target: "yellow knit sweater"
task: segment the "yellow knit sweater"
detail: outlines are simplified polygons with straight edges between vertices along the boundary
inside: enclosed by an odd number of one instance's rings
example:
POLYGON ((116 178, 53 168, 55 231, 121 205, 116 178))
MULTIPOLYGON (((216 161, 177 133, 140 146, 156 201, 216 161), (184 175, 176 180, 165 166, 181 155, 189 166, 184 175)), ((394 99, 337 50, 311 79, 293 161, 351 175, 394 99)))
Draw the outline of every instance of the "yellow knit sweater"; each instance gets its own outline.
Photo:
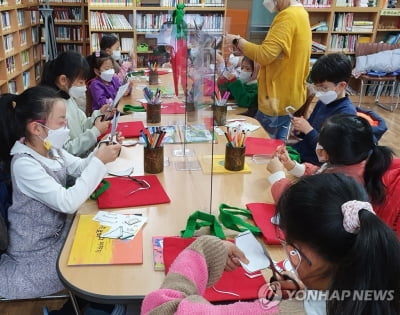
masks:
POLYGON ((279 116, 286 115, 285 108, 290 105, 297 109, 301 107, 305 101, 306 97, 306 81, 309 71, 309 61, 311 53, 311 34, 309 20, 307 11, 300 5, 298 6, 290 6, 277 14, 274 19, 264 41, 259 45, 248 42, 242 48, 244 54, 261 65, 258 77, 258 104, 259 110, 265 114, 272 116, 279 116))

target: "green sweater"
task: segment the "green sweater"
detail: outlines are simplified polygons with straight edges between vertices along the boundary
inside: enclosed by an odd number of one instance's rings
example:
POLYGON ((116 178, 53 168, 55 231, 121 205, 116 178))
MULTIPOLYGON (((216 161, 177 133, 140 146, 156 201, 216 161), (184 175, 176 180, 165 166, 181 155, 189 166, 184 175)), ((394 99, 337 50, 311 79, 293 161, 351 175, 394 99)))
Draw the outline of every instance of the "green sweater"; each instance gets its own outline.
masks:
POLYGON ((218 84, 221 91, 227 90, 231 93, 231 97, 233 97, 239 107, 248 108, 253 107, 257 107, 258 101, 257 102, 258 94, 258 85, 256 80, 251 81, 247 83, 243 83, 241 80, 237 79, 232 82, 228 81, 218 84))

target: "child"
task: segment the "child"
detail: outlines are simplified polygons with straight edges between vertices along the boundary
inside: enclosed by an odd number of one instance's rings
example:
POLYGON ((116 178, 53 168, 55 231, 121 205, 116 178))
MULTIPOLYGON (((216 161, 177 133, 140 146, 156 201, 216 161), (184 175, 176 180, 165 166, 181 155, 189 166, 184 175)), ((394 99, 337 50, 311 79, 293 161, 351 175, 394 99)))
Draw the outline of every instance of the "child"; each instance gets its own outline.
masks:
POLYGON ((319 99, 314 108, 308 120, 303 117, 294 117, 292 120, 293 131, 300 133, 297 135, 301 140, 292 146, 299 153, 301 162, 307 162, 315 164, 319 164, 315 151, 315 147, 318 140, 318 134, 322 124, 328 117, 336 114, 343 113, 356 115, 356 109, 346 94, 346 86, 351 76, 352 66, 350 60, 346 55, 338 53, 332 53, 320 57, 313 66, 310 73, 310 77, 316 91, 316 95, 319 99))
POLYGON ((58 292, 64 288, 57 275, 56 264, 58 256, 66 238, 71 222, 68 215, 75 213, 95 189, 107 172, 105 164, 115 160, 121 148, 120 144, 110 145, 101 145, 92 155, 85 159, 81 159, 70 154, 62 148, 69 135, 66 119, 66 104, 53 89, 42 86, 26 89, 21 95, 5 94, 0 99, 0 107, 2 112, 0 125, 2 129, 0 135, 2 146, 0 159, 7 165, 12 176, 12 204, 8 210, 9 229, 8 227, 9 243, 6 253, 0 257, 0 296, 13 299, 33 298, 58 292), (77 178, 74 186, 66 188, 66 175, 71 175, 77 178))
POLYGON ((291 174, 298 177, 320 173, 344 173, 352 177, 365 186, 367 191, 370 195, 371 201, 378 204, 383 202, 387 198, 393 198, 385 195, 385 187, 382 181, 383 174, 389 169, 392 159, 393 154, 390 148, 382 146, 375 145, 374 139, 371 127, 367 120, 361 117, 345 114, 338 114, 330 117, 326 120, 321 129, 315 151, 320 163, 324 163, 321 167, 308 163, 300 164, 290 159, 285 146, 278 147, 275 158, 270 161, 267 168, 272 174, 269 179, 272 186, 271 191, 275 201, 277 201, 284 190, 290 183, 283 171, 283 167, 291 174))
POLYGON ((222 275, 224 269, 230 270, 240 265, 239 260, 247 265, 248 261, 243 253, 229 241, 223 241, 213 236, 200 236, 187 248, 180 253, 171 266, 160 289, 154 291, 145 297, 142 304, 142 314, 238 314, 252 314, 256 315, 275 314, 328 314, 357 315, 379 314, 394 315, 400 312, 400 272, 398 266, 400 262, 400 244, 394 233, 374 214, 365 191, 355 180, 342 174, 321 174, 302 179, 287 190, 278 203, 277 210, 281 218, 281 223, 277 231, 283 233, 282 245, 289 262, 296 274, 286 271, 300 286, 301 290, 297 292, 293 287, 294 281, 279 279, 269 285, 261 286, 259 290, 259 299, 252 301, 241 301, 234 303, 214 306, 203 297, 206 288, 214 285, 222 275), (267 299, 268 287, 279 290, 272 301, 267 299), (278 293, 286 290, 291 291, 293 298, 285 300, 278 293), (378 299, 367 298, 367 294, 380 294, 384 294, 385 298, 378 299))
POLYGON ((246 111, 244 114, 252 117, 256 114, 257 110, 258 87, 257 80, 257 76, 259 67, 255 65, 254 61, 247 57, 243 57, 241 64, 241 70, 237 78, 234 73, 226 71, 223 76, 219 78, 218 83, 219 88, 222 92, 226 90, 230 92, 232 97, 235 99, 239 107, 249 108, 246 114, 246 111))
MULTIPOLYGON (((94 79, 91 79, 88 87, 91 95, 92 101, 92 109, 97 110, 105 106, 109 106, 111 99, 112 101, 115 97, 121 84, 117 76, 115 76, 115 72, 113 64, 113 58, 104 51, 97 51, 88 57, 88 61, 91 68, 91 74, 95 76, 94 79)), ((130 91, 127 91, 125 95, 128 95, 130 91)))
POLYGON ((69 130, 69 140, 65 143, 64 148, 70 153, 76 156, 85 157, 93 148, 97 142, 97 138, 108 130, 110 122, 106 121, 102 121, 100 116, 105 113, 108 107, 104 107, 99 111, 93 112, 92 116, 88 118, 84 112, 79 108, 73 96, 80 98, 86 95, 86 81, 89 71, 89 66, 85 58, 81 54, 71 51, 61 53, 56 59, 46 63, 44 67, 41 84, 54 88, 57 92, 59 97, 63 98, 67 107, 67 112, 66 117, 69 130))
POLYGON ((100 41, 100 49, 104 51, 112 57, 115 71, 122 85, 125 80, 126 76, 128 72, 133 70, 133 63, 130 61, 122 60, 120 42, 118 38, 115 34, 103 34, 103 35, 100 41))

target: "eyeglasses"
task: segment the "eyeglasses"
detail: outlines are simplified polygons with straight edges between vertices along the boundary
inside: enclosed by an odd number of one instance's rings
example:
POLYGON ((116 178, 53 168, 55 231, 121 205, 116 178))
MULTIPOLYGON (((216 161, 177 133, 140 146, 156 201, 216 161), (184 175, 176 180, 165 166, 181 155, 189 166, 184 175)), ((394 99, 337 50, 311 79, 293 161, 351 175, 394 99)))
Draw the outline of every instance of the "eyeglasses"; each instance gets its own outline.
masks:
MULTIPOLYGON (((42 126, 48 129, 52 129, 50 128, 49 127, 44 124, 46 124, 46 120, 33 120, 33 122, 37 122, 38 123, 42 126)), ((64 125, 64 129, 66 129, 68 125, 68 119, 66 118, 63 119, 64 125)))
POLYGON ((312 263, 310 259, 296 246, 292 243, 288 243, 285 239, 286 238, 283 231, 278 227, 275 228, 277 238, 281 243, 284 248, 292 247, 291 251, 290 248, 288 251, 290 256, 293 257, 297 257, 298 259, 298 263, 296 267, 296 271, 297 269, 301 263, 302 259, 311 267, 312 263))

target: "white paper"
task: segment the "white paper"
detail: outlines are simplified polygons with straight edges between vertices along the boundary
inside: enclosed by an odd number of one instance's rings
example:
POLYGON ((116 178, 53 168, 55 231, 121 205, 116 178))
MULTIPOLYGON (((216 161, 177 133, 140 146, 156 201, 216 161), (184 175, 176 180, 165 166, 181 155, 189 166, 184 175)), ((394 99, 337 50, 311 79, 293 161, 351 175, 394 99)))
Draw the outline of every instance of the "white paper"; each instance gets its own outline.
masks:
POLYGON ((120 86, 114 99, 112 105, 115 109, 116 108, 120 100, 124 95, 127 90, 128 90, 130 84, 129 82, 125 84, 120 86))
POLYGON ((247 122, 245 122, 236 120, 226 124, 225 126, 231 128, 236 128, 242 131, 249 131, 251 132, 261 127, 247 122))
POLYGON ((235 239, 236 246, 244 253, 249 262, 247 265, 242 262, 240 262, 242 266, 248 273, 252 273, 269 267, 270 263, 269 259, 265 256, 263 247, 249 230, 239 234, 235 239))
POLYGON ((98 221, 102 225, 106 226, 110 226, 110 229, 106 232, 99 236, 106 238, 133 239, 143 225, 147 222, 147 218, 145 217, 133 214, 121 214, 113 212, 103 211, 99 211, 92 220, 98 221))

